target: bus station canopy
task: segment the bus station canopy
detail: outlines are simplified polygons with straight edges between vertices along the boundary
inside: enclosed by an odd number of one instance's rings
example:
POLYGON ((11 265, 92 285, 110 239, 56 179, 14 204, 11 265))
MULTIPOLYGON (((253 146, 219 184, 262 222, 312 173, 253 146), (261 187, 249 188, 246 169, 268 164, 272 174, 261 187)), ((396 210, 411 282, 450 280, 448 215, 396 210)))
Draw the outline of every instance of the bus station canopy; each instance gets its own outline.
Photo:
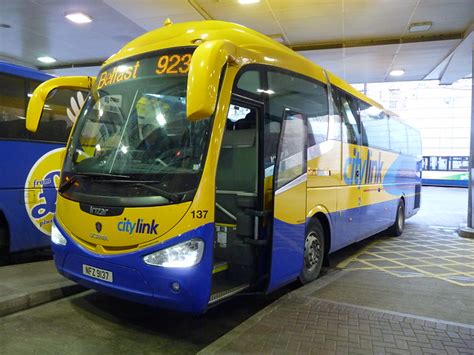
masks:
POLYGON ((438 79, 444 84, 449 84, 463 77, 471 75, 472 67, 471 63, 473 35, 474 4, 472 0, 395 0, 391 1, 371 0, 331 0, 319 1, 297 0, 265 0, 252 4, 244 5, 235 0, 167 0, 163 1, 145 0, 132 2, 124 0, 84 1, 70 1, 54 0, 42 1, 25 0, 12 2, 5 2, 1 5, 0 32, 0 58, 44 69, 59 75, 95 75, 100 64, 125 44, 145 32, 162 26, 167 17, 175 23, 189 21, 214 19, 238 23, 256 30, 281 42, 351 83, 438 79), (76 25, 68 21, 63 15, 80 10, 92 17, 92 24, 76 25), (53 56, 58 62, 48 65, 40 64, 36 59, 43 55, 53 56), (388 74, 395 69, 404 70, 404 76, 393 77, 388 74))

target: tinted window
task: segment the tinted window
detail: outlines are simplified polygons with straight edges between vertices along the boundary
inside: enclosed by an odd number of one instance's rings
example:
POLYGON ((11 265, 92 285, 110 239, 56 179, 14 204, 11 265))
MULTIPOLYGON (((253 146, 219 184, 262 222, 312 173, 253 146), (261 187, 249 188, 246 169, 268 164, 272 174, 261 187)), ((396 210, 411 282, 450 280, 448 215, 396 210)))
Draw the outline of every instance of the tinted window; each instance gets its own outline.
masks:
POLYGON ((305 127, 304 116, 301 114, 287 111, 284 122, 283 129, 279 151, 279 164, 276 184, 276 188, 281 187, 301 175, 306 171, 306 159, 305 150, 306 152, 305 135, 306 131, 305 127))
POLYGON ((287 112, 299 112, 308 117, 308 146, 317 144, 327 140, 328 134, 328 101, 326 88, 318 82, 288 73, 270 71, 268 74, 268 89, 266 93, 269 98, 269 111, 265 121, 265 136, 268 144, 265 144, 265 159, 267 167, 274 159, 278 142, 279 133, 281 129, 281 123, 287 112))
POLYGON ((358 144, 359 140, 358 116, 357 109, 357 103, 350 97, 339 90, 335 90, 333 93, 334 99, 335 105, 336 103, 337 110, 342 117, 342 141, 346 143, 358 144))
POLYGON ((383 149, 390 149, 390 136, 389 132, 388 119, 385 113, 380 109, 374 106, 368 105, 362 102, 360 109, 360 115, 361 121, 366 133, 368 146, 371 147, 383 149))
POLYGON ((26 131, 25 123, 26 109, 29 98, 40 82, 6 75, 0 74, 0 138, 58 142, 65 143, 69 135, 73 123, 77 114, 84 101, 86 93, 68 89, 58 90, 47 99, 36 134, 26 131))
POLYGON ((261 92, 258 90, 262 90, 262 86, 260 82, 260 72, 257 70, 246 70, 238 79, 237 84, 237 88, 251 93, 253 94, 260 95, 261 92))
POLYGON ((67 140, 73 124, 78 113, 84 102, 86 92, 82 92, 68 89, 61 89, 50 95, 46 101, 38 128, 37 133, 30 133, 30 139, 38 141, 48 141, 65 143, 67 140))
POLYGON ((408 153, 408 147, 406 127, 403 123, 396 119, 392 118, 389 119, 390 139, 390 149, 397 153, 404 153, 404 154, 408 153))
POLYGON ((26 83, 24 79, 7 75, 0 74, 0 138, 13 139, 23 139, 27 138, 27 132, 25 128, 25 119, 26 97, 25 87, 26 83))
POLYGON ((409 154, 414 156, 418 156, 422 154, 422 151, 421 140, 419 132, 415 129, 411 127, 407 126, 407 130, 408 148, 408 152, 409 154))

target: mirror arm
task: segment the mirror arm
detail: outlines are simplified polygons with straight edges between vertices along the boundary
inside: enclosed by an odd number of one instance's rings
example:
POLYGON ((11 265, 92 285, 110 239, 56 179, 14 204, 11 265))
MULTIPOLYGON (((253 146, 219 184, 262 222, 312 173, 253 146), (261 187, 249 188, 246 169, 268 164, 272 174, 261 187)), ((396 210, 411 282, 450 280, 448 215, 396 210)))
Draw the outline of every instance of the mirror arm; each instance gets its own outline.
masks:
POLYGON ((36 132, 38 127, 41 116, 44 106, 49 94, 54 90, 58 88, 80 90, 91 90, 95 82, 96 77, 82 76, 72 76, 68 77, 59 77, 48 80, 39 85, 34 91, 28 105, 26 117, 26 129, 31 132, 36 132))
POLYGON ((238 47, 233 43, 227 40, 213 40, 202 44, 196 49, 192 57, 187 86, 187 118, 190 120, 199 120, 211 116, 214 112, 216 107, 220 80, 223 66, 228 63, 239 67, 246 63, 250 62, 247 51, 238 47))

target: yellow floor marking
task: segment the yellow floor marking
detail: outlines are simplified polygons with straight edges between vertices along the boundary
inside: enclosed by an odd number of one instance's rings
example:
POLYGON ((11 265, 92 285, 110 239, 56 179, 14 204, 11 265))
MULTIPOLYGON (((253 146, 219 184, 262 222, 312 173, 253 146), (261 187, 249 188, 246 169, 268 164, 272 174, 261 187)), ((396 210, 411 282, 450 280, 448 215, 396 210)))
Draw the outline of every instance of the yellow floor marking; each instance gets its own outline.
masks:
POLYGON ((364 248, 347 259, 339 263, 336 267, 339 268, 344 268, 350 263, 354 260, 358 258, 359 256, 363 254, 371 247, 378 242, 376 241, 368 245, 364 248))
POLYGON ((458 236, 447 234, 426 239, 423 235, 409 237, 418 239, 401 240, 397 239, 374 241, 355 254, 338 264, 338 268, 350 270, 378 270, 400 278, 417 277, 429 277, 460 286, 467 286, 474 287, 474 242, 463 240, 454 240, 458 236), (391 263, 387 267, 374 264, 381 261, 391 263), (357 262, 365 266, 350 267, 350 264, 357 262), (414 264, 407 263, 414 260, 414 264))

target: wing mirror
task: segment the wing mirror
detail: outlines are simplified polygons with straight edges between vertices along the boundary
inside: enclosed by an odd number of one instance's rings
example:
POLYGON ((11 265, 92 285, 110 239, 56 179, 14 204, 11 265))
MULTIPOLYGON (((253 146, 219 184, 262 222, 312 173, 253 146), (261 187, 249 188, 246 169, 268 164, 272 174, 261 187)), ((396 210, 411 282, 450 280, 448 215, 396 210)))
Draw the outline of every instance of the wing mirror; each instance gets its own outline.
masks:
POLYGON ((187 87, 187 104, 186 111, 188 120, 196 121, 210 116, 214 113, 216 106, 221 75, 223 66, 227 63, 235 61, 237 48, 232 42, 224 40, 213 40, 202 44, 196 49, 192 57, 188 78, 187 87))
POLYGON ((39 85, 34 91, 28 105, 26 117, 26 127, 28 131, 35 132, 37 131, 39 123, 45 103, 48 97, 53 91, 57 89, 90 90, 95 82, 95 77, 81 76, 72 76, 68 77, 59 77, 48 80, 39 85))

